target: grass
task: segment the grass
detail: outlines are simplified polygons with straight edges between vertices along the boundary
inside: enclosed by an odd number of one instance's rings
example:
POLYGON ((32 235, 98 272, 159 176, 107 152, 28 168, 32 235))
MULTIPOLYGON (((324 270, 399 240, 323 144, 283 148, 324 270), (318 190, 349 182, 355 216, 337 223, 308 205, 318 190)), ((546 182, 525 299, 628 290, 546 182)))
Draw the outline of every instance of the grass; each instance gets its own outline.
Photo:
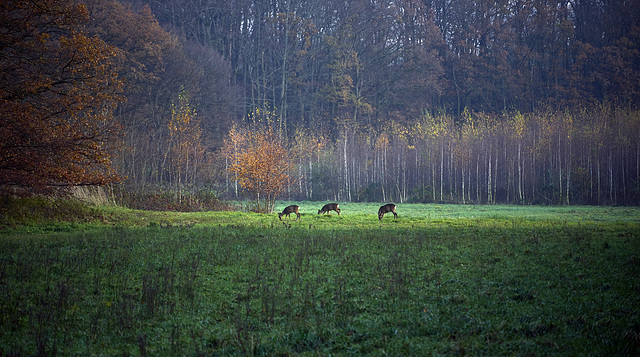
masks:
MULTIPOLYGON (((640 354, 640 209, 623 207, 532 207, 510 206, 398 205, 398 220, 389 215, 379 222, 376 215, 379 204, 341 204, 342 214, 316 215, 323 203, 301 202, 302 220, 279 222, 277 215, 235 212, 175 213, 138 211, 104 207, 92 209, 93 221, 68 223, 40 220, 6 229, 0 235, 0 355, 58 354, 63 355, 352 355, 356 354, 459 355, 634 355, 640 354)), ((277 202, 278 211, 292 202, 277 202)))

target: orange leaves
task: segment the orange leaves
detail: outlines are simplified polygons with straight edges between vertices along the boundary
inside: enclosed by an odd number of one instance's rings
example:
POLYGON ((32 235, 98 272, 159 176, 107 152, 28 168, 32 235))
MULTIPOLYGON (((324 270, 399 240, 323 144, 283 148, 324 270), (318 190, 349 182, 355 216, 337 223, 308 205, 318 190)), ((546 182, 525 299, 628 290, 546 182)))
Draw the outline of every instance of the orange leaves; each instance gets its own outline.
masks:
POLYGON ((242 151, 237 154, 236 159, 231 168, 242 187, 251 192, 268 196, 274 196, 281 193, 288 183, 288 172, 290 165, 286 160, 286 153, 282 145, 278 142, 277 137, 272 129, 267 129, 263 132, 251 132, 247 133, 247 145, 242 151))
POLYGON ((276 198, 292 183, 289 174, 293 165, 288 159, 286 141, 269 125, 255 124, 246 128, 239 128, 235 126, 231 129, 228 137, 225 141, 223 152, 230 161, 229 170, 241 186, 255 197, 258 202, 258 210, 266 212, 270 211, 276 198), (264 206, 260 208, 260 199, 264 200, 264 206))
POLYGON ((120 97, 121 82, 114 72, 114 49, 97 38, 91 38, 82 33, 81 22, 87 19, 86 8, 65 1, 51 0, 37 0, 32 2, 0 3, 0 42, 6 45, 0 48, 0 106, 0 186, 6 188, 12 186, 23 187, 33 191, 46 191, 48 187, 81 184, 101 184, 115 178, 108 151, 117 131, 111 112, 120 97))

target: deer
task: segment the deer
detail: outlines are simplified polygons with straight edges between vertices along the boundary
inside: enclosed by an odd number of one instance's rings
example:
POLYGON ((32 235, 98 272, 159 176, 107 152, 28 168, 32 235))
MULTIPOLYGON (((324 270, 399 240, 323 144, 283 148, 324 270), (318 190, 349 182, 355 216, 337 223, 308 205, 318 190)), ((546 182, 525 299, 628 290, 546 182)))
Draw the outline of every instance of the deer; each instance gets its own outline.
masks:
POLYGON ((291 205, 284 208, 283 212, 278 214, 280 220, 282 221, 282 216, 285 216, 289 218, 290 220, 290 215, 291 213, 295 213, 297 216, 296 220, 300 219, 299 206, 297 205, 291 205))
POLYGON ((389 203, 390 204, 386 204, 380 207, 378 213, 379 221, 380 219, 381 221, 385 214, 390 212, 394 214, 394 219, 397 218, 397 213, 395 212, 396 206, 395 204, 389 203))
POLYGON ((339 204, 335 203, 330 203, 325 205, 324 205, 321 210, 318 210, 318 214, 322 214, 326 213, 329 214, 329 211, 333 211, 337 212, 338 215, 340 215, 341 209, 339 208, 339 204))

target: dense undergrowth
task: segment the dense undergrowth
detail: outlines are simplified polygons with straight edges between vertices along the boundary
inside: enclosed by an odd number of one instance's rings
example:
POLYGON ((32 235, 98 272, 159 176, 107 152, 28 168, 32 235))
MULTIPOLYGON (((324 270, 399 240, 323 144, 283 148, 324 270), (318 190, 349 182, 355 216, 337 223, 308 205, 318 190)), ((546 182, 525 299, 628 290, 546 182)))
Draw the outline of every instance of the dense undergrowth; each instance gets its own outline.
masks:
POLYGON ((27 228, 4 229, 0 237, 0 355, 205 355, 290 354, 459 355, 468 354, 499 355, 637 355, 640 351, 640 231, 638 210, 625 208, 542 207, 478 206, 398 205, 399 218, 386 217, 380 222, 373 211, 375 205, 345 204, 341 215, 316 215, 317 203, 302 203, 302 220, 280 222, 276 215, 235 212, 154 212, 92 207, 99 220, 64 230, 36 229, 48 225, 33 223, 27 228))

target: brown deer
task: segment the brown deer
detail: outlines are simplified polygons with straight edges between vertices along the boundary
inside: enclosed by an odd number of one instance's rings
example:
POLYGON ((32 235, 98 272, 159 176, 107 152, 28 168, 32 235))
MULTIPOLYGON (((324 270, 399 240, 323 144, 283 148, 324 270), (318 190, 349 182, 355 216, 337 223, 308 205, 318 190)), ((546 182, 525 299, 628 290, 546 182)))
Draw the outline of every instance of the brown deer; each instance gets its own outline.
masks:
POLYGON ((386 204, 380 207, 378 213, 379 221, 380 219, 381 221, 385 214, 390 212, 394 214, 394 219, 397 218, 397 213, 395 212, 396 206, 395 204, 389 203, 390 204, 386 204))
POLYGON ((339 204, 335 203, 331 203, 324 205, 321 210, 318 210, 318 214, 330 213, 328 212, 333 210, 333 211, 337 212, 338 215, 340 215, 341 209, 339 208, 339 204))
POLYGON ((297 205, 289 205, 291 206, 287 206, 283 211, 283 212, 278 214, 280 220, 282 221, 282 216, 285 216, 289 218, 290 220, 290 215, 291 213, 295 213, 297 216, 296 220, 300 219, 299 206, 297 205))

